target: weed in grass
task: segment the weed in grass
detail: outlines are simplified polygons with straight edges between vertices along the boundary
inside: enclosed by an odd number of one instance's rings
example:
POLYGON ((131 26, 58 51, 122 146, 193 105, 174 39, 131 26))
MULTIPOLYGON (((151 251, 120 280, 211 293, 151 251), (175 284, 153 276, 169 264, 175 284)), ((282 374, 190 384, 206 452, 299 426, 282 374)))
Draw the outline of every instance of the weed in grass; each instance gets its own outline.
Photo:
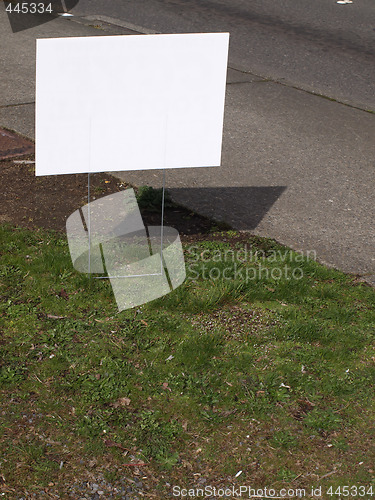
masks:
POLYGON ((158 462, 165 467, 169 467, 175 464, 178 458, 178 452, 170 452, 171 444, 182 434, 182 427, 175 419, 165 422, 159 411, 145 410, 139 414, 139 425, 136 434, 138 444, 141 448, 146 459, 153 458, 158 462))
POLYGON ((13 367, 8 364, 7 366, 3 366, 0 370, 0 386, 5 385, 15 385, 21 382, 25 377, 27 369, 26 367, 13 366, 13 367))
POLYGON ((274 433, 270 442, 271 445, 278 448, 289 449, 294 448, 296 447, 298 442, 296 438, 288 431, 281 430, 274 433))
POLYGON ((283 468, 280 468, 277 474, 277 478, 282 481, 289 483, 296 477, 296 474, 292 471, 289 469, 285 467, 281 467, 283 468))
POLYGON ((344 452, 348 451, 349 447, 349 445, 346 438, 340 438, 332 440, 332 445, 339 450, 344 452))
POLYGON ((324 433, 328 433, 340 429, 343 423, 342 417, 338 414, 331 410, 325 410, 317 408, 309 413, 304 420, 304 424, 309 427, 319 432, 324 433))
POLYGON ((91 404, 98 403, 100 404, 109 403, 120 396, 123 396, 129 392, 133 382, 132 381, 134 372, 132 366, 124 360, 118 359, 103 358, 97 365, 93 367, 94 369, 82 375, 78 374, 69 381, 70 390, 74 392, 79 389, 81 393, 82 400, 91 404))
MULTIPOLYGON (((145 186, 139 187, 136 193, 136 197, 138 205, 141 210, 145 209, 149 211, 159 212, 161 210, 163 195, 163 189, 156 189, 150 186, 145 186)), ((171 206, 172 202, 168 191, 165 191, 164 196, 164 200, 165 206, 171 206)))
POLYGON ((47 477, 52 478, 58 470, 58 464, 56 459, 51 458, 47 452, 45 444, 35 440, 28 442, 23 442, 17 445, 15 449, 19 451, 19 467, 28 471, 28 473, 34 481, 41 485, 45 485, 48 481, 47 477))
POLYGON ((78 434, 87 437, 91 438, 95 438, 100 436, 107 432, 108 426, 107 422, 102 419, 100 415, 85 415, 80 419, 79 419, 76 425, 76 430, 78 434))

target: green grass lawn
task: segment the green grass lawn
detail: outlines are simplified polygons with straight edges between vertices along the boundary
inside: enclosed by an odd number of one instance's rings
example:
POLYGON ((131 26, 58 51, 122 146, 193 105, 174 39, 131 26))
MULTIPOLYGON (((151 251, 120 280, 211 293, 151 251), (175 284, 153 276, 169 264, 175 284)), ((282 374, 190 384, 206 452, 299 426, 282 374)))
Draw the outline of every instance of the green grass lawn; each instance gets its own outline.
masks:
POLYGON ((353 277, 323 266, 269 240, 249 236, 246 241, 231 230, 208 240, 184 245, 188 279, 177 290, 149 304, 119 313, 108 280, 92 280, 72 268, 66 238, 60 234, 1 226, 0 311, 1 352, 0 375, 0 491, 12 499, 36 493, 39 499, 43 490, 68 499, 67 486, 100 477, 114 485, 139 477, 146 485, 142 496, 163 499, 171 494, 172 485, 250 485, 254 487, 301 488, 358 485, 375 488, 374 418, 375 356, 375 290, 353 277))

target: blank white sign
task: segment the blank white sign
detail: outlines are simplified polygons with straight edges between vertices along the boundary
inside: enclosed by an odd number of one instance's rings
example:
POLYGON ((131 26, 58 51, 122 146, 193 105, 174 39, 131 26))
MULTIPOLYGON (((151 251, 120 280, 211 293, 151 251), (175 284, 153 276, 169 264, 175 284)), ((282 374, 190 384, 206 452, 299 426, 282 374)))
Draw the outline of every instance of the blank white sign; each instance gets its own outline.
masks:
POLYGON ((205 33, 195 34, 144 35, 80 37, 37 40, 36 105, 36 175, 190 167, 220 166, 221 154, 229 33, 205 33))

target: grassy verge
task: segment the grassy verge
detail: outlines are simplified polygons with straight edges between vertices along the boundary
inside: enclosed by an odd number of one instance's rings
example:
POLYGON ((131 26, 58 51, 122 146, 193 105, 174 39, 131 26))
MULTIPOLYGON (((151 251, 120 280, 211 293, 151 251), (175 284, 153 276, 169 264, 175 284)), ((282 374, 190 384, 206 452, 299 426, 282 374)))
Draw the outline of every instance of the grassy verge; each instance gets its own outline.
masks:
POLYGON ((167 296, 139 308, 118 313, 108 281, 90 279, 72 270, 66 238, 55 233, 1 226, 0 311, 1 350, 0 381, 1 400, 0 417, 0 491, 10 498, 42 498, 80 498, 85 484, 99 483, 104 498, 123 498, 124 494, 163 499, 172 494, 172 487, 249 485, 253 487, 304 488, 360 484, 375 488, 374 456, 375 312, 375 290, 336 270, 328 269, 271 241, 249 236, 246 241, 234 232, 221 233, 215 239, 184 245, 188 277, 182 286, 167 296))

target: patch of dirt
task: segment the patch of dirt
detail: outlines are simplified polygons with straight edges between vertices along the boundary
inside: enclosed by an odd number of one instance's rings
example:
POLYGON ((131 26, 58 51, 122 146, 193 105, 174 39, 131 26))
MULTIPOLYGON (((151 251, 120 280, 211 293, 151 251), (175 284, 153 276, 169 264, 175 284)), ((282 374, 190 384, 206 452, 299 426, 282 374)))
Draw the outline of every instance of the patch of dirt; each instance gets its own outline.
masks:
POLYGON ((269 319, 263 310, 258 310, 254 309, 250 310, 244 309, 236 305, 232 305, 227 308, 207 313, 201 313, 191 316, 183 314, 184 317, 191 320, 192 325, 206 333, 211 333, 221 329, 223 332, 223 337, 227 341, 235 340, 242 341, 250 334, 253 338, 258 335, 264 337, 264 330, 279 325, 281 322, 273 318, 269 319))
MULTIPOLYGON (((66 219, 77 209, 87 203, 87 174, 79 174, 36 177, 33 163, 16 163, 11 159, 0 161, 0 180, 2 188, 2 195, 0 199, 0 222, 7 222, 17 226, 32 229, 38 227, 65 232, 66 219)), ((164 225, 173 227, 178 230, 183 240, 185 235, 195 238, 209 233, 218 228, 214 222, 183 207, 166 205, 164 215, 164 225)), ((96 199, 124 189, 128 186, 116 178, 106 173, 98 173, 90 175, 91 193, 91 199, 96 199)), ((143 210, 142 215, 145 225, 160 225, 161 214, 143 210)), ((22 157, 22 161, 34 161, 34 156, 22 157)))

